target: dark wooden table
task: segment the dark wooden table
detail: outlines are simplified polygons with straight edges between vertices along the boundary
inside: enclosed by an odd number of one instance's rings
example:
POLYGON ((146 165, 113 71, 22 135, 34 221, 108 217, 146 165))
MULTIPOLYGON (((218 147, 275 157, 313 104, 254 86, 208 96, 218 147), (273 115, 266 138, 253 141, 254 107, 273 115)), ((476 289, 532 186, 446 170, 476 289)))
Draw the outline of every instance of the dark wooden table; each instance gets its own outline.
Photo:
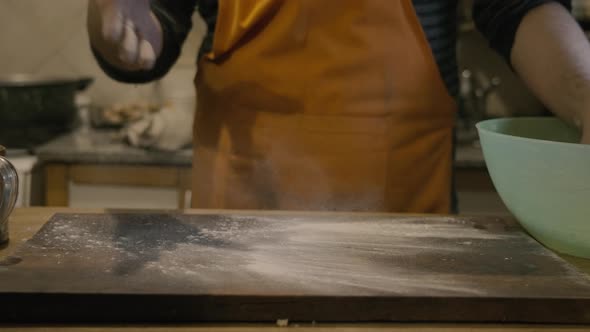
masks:
MULTIPOLYGON (((382 324, 378 325, 370 324, 349 324, 327 325, 298 325, 299 329, 304 331, 309 330, 317 331, 330 330, 338 330, 351 332, 362 331, 399 331, 403 330, 410 331, 497 331, 501 329, 505 331, 537 331, 541 329, 545 331, 584 331, 590 329, 590 326, 557 326, 553 325, 541 326, 518 325, 514 326, 498 325, 432 324, 424 325, 406 324, 382 324)), ((19 209, 15 211, 11 219, 11 235, 12 241, 9 247, 0 252, 0 258, 13 254, 16 247, 37 232, 44 223, 56 212, 76 213, 105 212, 100 210, 83 210, 36 208, 34 209, 19 209)), ((156 331, 160 330, 165 331, 173 330, 184 331, 242 331, 246 332, 264 329, 271 331, 278 328, 273 324, 259 325, 240 324, 218 325, 190 325, 186 325, 163 326, 149 325, 156 331)), ((147 328, 143 326, 103 326, 87 324, 81 324, 68 327, 77 330, 81 329, 87 331, 113 331, 122 330, 133 331, 147 328)), ((31 331, 40 330, 46 331, 55 330, 65 330, 65 326, 49 326, 3 326, 1 330, 27 330, 31 331)), ((590 263, 585 260, 563 257, 585 273, 590 273, 590 263)), ((192 213, 204 213, 197 211, 188 211, 192 213)))

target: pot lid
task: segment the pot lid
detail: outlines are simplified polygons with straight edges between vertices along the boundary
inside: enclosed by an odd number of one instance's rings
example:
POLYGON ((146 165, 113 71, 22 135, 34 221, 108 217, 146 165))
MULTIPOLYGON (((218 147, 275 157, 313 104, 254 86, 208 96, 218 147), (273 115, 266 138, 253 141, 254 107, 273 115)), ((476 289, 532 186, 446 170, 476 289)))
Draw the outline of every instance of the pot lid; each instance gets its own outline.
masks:
POLYGON ((26 74, 11 74, 13 75, 0 76, 0 87, 39 87, 44 86, 67 85, 73 84, 77 85, 80 90, 84 89, 93 82, 93 78, 89 77, 80 77, 58 76, 45 76, 26 74))

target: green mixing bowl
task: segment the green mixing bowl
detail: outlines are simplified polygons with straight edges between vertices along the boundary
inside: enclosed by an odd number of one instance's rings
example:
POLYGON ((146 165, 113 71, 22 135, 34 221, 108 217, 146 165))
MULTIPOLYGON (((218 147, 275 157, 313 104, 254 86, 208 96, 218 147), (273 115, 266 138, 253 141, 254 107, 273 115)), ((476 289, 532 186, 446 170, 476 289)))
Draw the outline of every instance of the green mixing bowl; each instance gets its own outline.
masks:
POLYGON ((590 145, 577 144, 580 140, 580 132, 555 118, 539 118, 510 118, 481 121, 477 126, 487 167, 496 188, 504 203, 529 233, 546 246, 559 252, 590 259, 590 145))

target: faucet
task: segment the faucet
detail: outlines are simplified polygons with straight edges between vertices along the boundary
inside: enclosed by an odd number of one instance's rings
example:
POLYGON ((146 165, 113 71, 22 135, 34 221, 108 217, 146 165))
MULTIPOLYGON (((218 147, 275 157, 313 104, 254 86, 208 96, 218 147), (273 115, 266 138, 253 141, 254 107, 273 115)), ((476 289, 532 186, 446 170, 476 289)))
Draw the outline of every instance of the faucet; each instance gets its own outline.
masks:
POLYGON ((471 70, 467 69, 462 71, 460 79, 460 99, 462 106, 460 110, 464 121, 462 121, 462 130, 467 133, 468 138, 465 140, 472 141, 477 140, 477 134, 475 128, 475 126, 478 122, 486 119, 488 115, 487 108, 487 102, 490 95, 501 83, 501 79, 495 76, 488 80, 484 84, 480 84, 475 78, 471 70))

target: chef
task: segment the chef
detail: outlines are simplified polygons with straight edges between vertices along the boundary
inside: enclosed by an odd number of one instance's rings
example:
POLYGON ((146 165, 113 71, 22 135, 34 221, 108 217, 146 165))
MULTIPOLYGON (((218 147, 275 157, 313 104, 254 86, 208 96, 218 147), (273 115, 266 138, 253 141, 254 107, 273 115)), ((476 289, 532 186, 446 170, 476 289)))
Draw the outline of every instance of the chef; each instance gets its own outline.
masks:
MULTIPOLYGON (((456 0, 161 0, 89 0, 88 27, 93 52, 104 71, 116 80, 132 83, 148 82, 163 77, 177 59, 190 28, 193 11, 197 5, 208 26, 208 33, 202 47, 195 84, 198 96, 198 106, 194 123, 193 208, 320 210, 447 213, 452 209, 452 147, 457 82, 455 51, 456 0)), ((479 29, 549 109, 565 120, 582 128, 585 142, 590 142, 590 44, 569 12, 570 1, 528 0, 474 0, 474 18, 479 29)))

